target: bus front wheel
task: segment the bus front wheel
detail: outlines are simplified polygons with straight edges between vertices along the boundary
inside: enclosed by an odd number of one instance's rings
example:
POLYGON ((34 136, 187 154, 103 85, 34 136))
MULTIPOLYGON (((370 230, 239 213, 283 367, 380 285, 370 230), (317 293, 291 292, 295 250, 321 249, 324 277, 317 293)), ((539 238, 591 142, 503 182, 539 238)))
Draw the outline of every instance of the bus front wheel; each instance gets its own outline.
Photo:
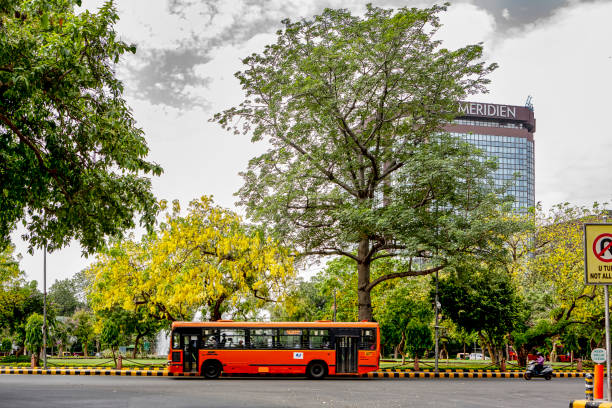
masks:
POLYGON ((322 379, 326 376, 327 372, 327 366, 324 362, 320 361, 312 361, 307 367, 306 373, 309 378, 314 379, 322 379))
POLYGON ((215 379, 219 377, 221 373, 222 369, 222 368, 221 364, 217 361, 213 360, 214 361, 206 361, 203 365, 202 370, 202 374, 205 378, 210 379, 215 379))

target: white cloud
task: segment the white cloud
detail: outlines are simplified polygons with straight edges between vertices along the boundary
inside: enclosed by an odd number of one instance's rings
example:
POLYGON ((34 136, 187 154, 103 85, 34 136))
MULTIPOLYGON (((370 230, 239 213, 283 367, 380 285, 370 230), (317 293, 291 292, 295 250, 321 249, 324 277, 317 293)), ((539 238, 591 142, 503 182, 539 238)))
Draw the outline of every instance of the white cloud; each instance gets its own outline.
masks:
POLYGON ((612 3, 595 3, 577 5, 560 10, 551 18, 534 23, 526 31, 499 42, 491 52, 491 58, 500 63, 500 68, 492 77, 491 94, 481 98, 495 102, 521 104, 529 94, 533 95, 537 128, 535 136, 536 155, 536 198, 548 206, 561 201, 583 204, 612 199, 612 180, 606 175, 612 167, 608 160, 612 147, 612 140, 609 136, 609 96, 612 92, 612 83, 609 79, 612 63, 609 41, 612 36, 612 29, 608 22, 608 16, 612 15, 612 3))
MULTIPOLYGON (((477 100, 521 105, 529 93, 533 95, 537 122, 536 143, 536 198, 548 205, 562 201, 584 204, 611 199, 612 183, 607 175, 611 168, 608 157, 612 147, 607 120, 612 83, 609 78, 612 62, 609 40, 612 36, 608 18, 612 13, 612 3, 573 3, 554 12, 538 4, 538 19, 522 19, 531 23, 500 32, 501 20, 495 18, 507 14, 512 24, 519 19, 517 9, 511 7, 491 9, 490 2, 471 0, 453 4, 441 19, 445 25, 437 35, 449 49, 484 40, 487 60, 500 63, 500 68, 492 75, 491 94, 478 96, 477 100)), ((176 71, 176 80, 193 77, 210 79, 205 83, 186 82, 183 92, 187 97, 204 98, 213 104, 207 112, 200 106, 187 104, 180 108, 154 104, 131 91, 126 95, 140 126, 144 129, 151 150, 150 158, 161 163, 166 172, 153 180, 154 192, 161 198, 178 198, 184 203, 203 194, 212 194, 220 205, 232 207, 235 201, 233 194, 243 183, 237 173, 246 168, 248 160, 267 148, 264 144, 251 145, 248 137, 233 136, 207 121, 211 114, 239 103, 243 96, 240 86, 232 74, 241 68, 240 59, 274 41, 281 18, 298 19, 322 12, 324 7, 347 8, 356 13, 364 12, 366 2, 356 0, 270 1, 257 3, 252 1, 191 2, 181 13, 169 14, 166 0, 118 0, 121 17, 117 30, 126 40, 138 42, 141 50, 166 49, 169 62, 173 52, 183 48, 195 56, 189 69, 176 71), (207 6, 208 2, 217 6, 212 9, 207 6)), ((76 244, 49 257, 49 284, 55 279, 69 277, 88 263, 80 258, 80 248, 76 244)), ((39 251, 35 257, 26 256, 22 264, 30 278, 40 279, 42 275, 42 256, 39 251)), ((388 0, 374 2, 378 7, 430 6, 432 1, 412 2, 388 0)), ((84 7, 95 9, 103 0, 84 0, 84 7)), ((127 89, 142 86, 126 75, 127 89)), ((20 252, 26 252, 14 233, 20 252)), ((144 65, 151 61, 130 61, 144 65)))

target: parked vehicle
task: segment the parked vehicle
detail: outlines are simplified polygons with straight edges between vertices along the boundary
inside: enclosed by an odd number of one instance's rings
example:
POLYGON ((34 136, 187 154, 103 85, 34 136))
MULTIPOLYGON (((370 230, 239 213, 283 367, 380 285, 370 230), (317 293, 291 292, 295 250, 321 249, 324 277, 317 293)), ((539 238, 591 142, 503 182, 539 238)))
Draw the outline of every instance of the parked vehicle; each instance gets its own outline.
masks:
POLYGON ((544 365, 542 369, 538 371, 537 366, 535 361, 530 361, 528 366, 524 374, 524 379, 529 380, 534 377, 543 377, 547 380, 551 380, 553 371, 553 368, 549 365, 544 365))

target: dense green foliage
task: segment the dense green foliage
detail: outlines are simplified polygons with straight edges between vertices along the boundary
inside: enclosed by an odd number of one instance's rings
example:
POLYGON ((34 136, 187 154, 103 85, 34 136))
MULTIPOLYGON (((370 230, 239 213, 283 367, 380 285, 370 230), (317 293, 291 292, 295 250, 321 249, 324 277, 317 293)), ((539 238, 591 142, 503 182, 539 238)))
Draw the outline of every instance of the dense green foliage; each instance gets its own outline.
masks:
POLYGON ((145 160, 148 150, 141 130, 137 128, 131 112, 122 97, 123 85, 115 78, 114 66, 125 52, 135 52, 135 48, 119 40, 114 28, 118 16, 111 0, 104 4, 97 13, 74 14, 74 7, 81 0, 2 0, 0 4, 0 198, 0 244, 4 245, 20 219, 26 227, 24 237, 30 244, 30 250, 47 244, 50 251, 63 246, 74 238, 79 240, 85 252, 91 252, 100 247, 106 237, 120 234, 123 230, 134 227, 134 214, 141 213, 141 224, 152 226, 157 209, 156 202, 150 191, 152 183, 140 173, 160 174, 162 168, 145 160))
POLYGON ((433 342, 432 331, 430 327, 427 323, 414 319, 408 323, 405 329, 406 341, 406 350, 416 359, 424 354, 426 350, 431 350, 434 346, 433 342))
POLYGON ((25 328, 27 317, 34 313, 43 313, 43 294, 38 290, 36 281, 27 281, 19 267, 19 261, 18 257, 14 255, 14 248, 11 246, 6 246, 0 253, 0 327, 7 334, 11 335, 16 345, 23 347, 25 342, 26 332, 25 328))

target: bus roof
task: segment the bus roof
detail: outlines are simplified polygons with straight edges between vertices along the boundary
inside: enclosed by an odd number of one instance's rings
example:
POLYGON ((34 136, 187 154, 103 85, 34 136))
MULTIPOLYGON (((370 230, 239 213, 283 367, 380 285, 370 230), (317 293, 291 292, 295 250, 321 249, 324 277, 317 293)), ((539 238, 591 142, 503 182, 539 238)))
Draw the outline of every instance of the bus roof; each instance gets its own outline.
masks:
POLYGON ((350 327, 355 328, 378 327, 378 323, 374 322, 336 322, 326 321, 304 322, 252 322, 236 321, 220 320, 222 321, 202 322, 188 322, 176 321, 172 323, 172 328, 183 327, 303 327, 308 328, 312 327, 316 328, 333 327, 350 327))

